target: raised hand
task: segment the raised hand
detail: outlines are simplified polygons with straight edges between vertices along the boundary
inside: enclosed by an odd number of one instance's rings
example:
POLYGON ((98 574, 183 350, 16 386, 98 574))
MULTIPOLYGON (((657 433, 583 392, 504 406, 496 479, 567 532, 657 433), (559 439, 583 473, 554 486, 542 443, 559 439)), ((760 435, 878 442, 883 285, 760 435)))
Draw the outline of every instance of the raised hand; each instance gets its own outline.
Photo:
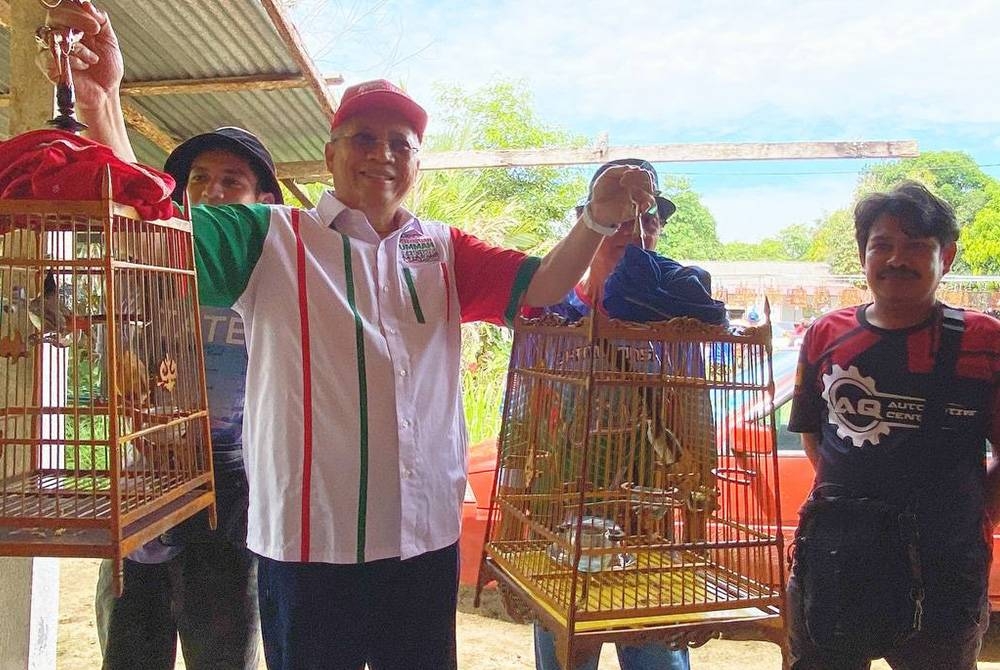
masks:
POLYGON ((643 212, 655 206, 655 187, 650 173, 636 166, 621 165, 609 168, 602 173, 594 184, 590 202, 590 214, 597 223, 609 226, 635 219, 636 206, 643 212))
MULTIPOLYGON (((50 7, 46 22, 53 28, 72 28, 82 33, 82 39, 75 45, 69 60, 73 74, 77 112, 88 128, 86 132, 89 138, 107 145, 124 161, 136 161, 125 124, 120 96, 120 86, 125 70, 120 46, 107 14, 86 0, 55 0, 45 4, 50 7)), ((54 83, 59 80, 58 64, 54 63, 47 49, 41 53, 39 65, 54 83)))
MULTIPOLYGON (((124 66, 119 44, 107 14, 90 3, 77 0, 63 0, 55 6, 50 8, 46 20, 47 25, 53 28, 72 28, 82 33, 82 39, 74 45, 70 58, 74 81, 77 103, 82 110, 97 108, 105 104, 110 96, 117 98, 124 71, 124 66)), ((52 82, 57 82, 59 77, 59 66, 47 52, 41 52, 39 65, 52 82)))

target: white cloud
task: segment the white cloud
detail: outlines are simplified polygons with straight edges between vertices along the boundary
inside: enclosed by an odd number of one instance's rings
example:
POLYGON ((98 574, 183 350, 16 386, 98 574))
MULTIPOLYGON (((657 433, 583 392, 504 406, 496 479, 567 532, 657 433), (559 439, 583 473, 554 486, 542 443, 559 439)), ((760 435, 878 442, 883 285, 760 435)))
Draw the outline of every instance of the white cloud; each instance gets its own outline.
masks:
POLYGON ((793 119, 851 125, 864 133, 865 121, 903 128, 919 123, 996 122, 1000 93, 987 74, 1000 63, 1000 40, 993 39, 992 28, 1000 23, 1000 3, 990 0, 913 5, 911 0, 829 2, 825 0, 716 1, 650 0, 610 6, 605 0, 555 1, 519 0, 431 1, 401 0, 368 4, 312 1, 296 9, 309 22, 301 27, 313 52, 322 54, 332 69, 360 79, 386 75, 406 81, 420 96, 430 96, 430 83, 445 80, 473 87, 499 76, 527 80, 545 109, 571 123, 574 117, 660 124, 664 132, 710 131, 719 124, 736 125, 745 114, 766 110, 783 123, 793 119))
POLYGON ((405 65, 412 77, 454 80, 472 86, 498 75, 527 78, 545 106, 568 115, 598 116, 612 120, 660 121, 667 128, 705 128, 765 107, 787 117, 895 119, 899 121, 992 121, 1000 104, 1000 89, 983 80, 986 63, 1000 63, 1000 43, 985 31, 1000 22, 1000 3, 988 1, 925 5, 917 11, 909 0, 885 0, 881 2, 633 2, 610 10, 606 2, 555 2, 513 1, 484 3, 434 5, 435 10, 418 15, 419 3, 410 3, 414 13, 409 24, 413 44, 428 43, 426 51, 405 65))
POLYGON ((722 187, 711 190, 702 195, 702 202, 716 218, 718 235, 722 242, 741 241, 753 242, 771 236, 789 225, 805 223, 810 225, 819 217, 851 204, 856 178, 852 175, 820 175, 815 177, 767 186, 741 187, 722 187))
MULTIPOLYGON (((948 3, 914 3, 910 0, 698 0, 638 0, 616 4, 601 0, 388 0, 366 4, 350 0, 298 0, 315 8, 307 25, 300 24, 311 49, 324 49, 323 71, 345 73, 349 82, 383 76, 402 81, 419 100, 432 102, 434 82, 458 83, 469 90, 498 78, 526 80, 544 122, 587 136, 608 130, 612 145, 684 142, 917 139, 923 149, 969 150, 981 163, 1000 163, 1000 87, 990 78, 1000 65, 1000 42, 993 34, 1000 23, 1000 1, 970 0, 948 3)), ((786 186, 720 188, 738 181, 707 181, 697 189, 718 219, 723 239, 757 239, 791 223, 809 221, 849 202, 854 176, 791 182, 786 186)))

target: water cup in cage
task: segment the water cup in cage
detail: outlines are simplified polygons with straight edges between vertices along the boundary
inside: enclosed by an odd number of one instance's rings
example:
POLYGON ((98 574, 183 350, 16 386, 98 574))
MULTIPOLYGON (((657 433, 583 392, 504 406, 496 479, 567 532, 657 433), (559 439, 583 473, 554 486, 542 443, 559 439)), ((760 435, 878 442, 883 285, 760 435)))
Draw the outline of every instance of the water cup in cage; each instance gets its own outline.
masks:
POLYGON ((623 567, 634 562, 634 556, 614 553, 591 553, 590 550, 599 549, 621 548, 624 533, 617 523, 608 519, 592 516, 584 516, 579 524, 575 518, 566 521, 557 528, 571 548, 568 552, 556 543, 549 548, 549 557, 564 565, 571 565, 578 533, 581 550, 581 557, 576 568, 583 572, 597 572, 618 567, 623 567))

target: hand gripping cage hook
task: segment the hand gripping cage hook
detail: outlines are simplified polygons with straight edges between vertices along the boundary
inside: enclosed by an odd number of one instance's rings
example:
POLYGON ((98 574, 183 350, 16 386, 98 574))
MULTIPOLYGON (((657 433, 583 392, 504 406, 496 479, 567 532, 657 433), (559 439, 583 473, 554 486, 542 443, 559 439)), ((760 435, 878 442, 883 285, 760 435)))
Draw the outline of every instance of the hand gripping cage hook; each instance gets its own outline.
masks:
MULTIPOLYGON (((76 133, 86 129, 86 125, 78 121, 75 116, 75 98, 70 57, 74 48, 83 36, 82 32, 69 28, 56 28, 46 25, 38 28, 35 37, 39 45, 50 53, 59 70, 58 79, 56 83, 56 106, 59 113, 47 124, 66 131, 76 133)), ((90 0, 38 0, 41 4, 49 10, 57 8, 64 2, 81 6, 90 4, 90 0)))

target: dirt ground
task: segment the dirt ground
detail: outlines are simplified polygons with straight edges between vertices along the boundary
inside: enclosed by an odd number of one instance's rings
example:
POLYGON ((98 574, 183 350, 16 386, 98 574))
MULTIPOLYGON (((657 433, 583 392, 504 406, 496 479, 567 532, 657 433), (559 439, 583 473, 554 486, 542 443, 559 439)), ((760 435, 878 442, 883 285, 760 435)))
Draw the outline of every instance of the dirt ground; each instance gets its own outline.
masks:
MULTIPOLYGON (((100 667, 100 654, 94 622, 93 598, 96 582, 98 561, 91 559, 63 559, 60 563, 60 606, 57 669, 62 670, 92 670, 100 667)), ((472 594, 463 588, 458 616, 458 645, 459 669, 467 670, 534 670, 531 626, 515 624, 484 615, 472 607, 472 594)), ((770 643, 723 640, 712 640, 702 647, 691 650, 692 666, 695 670, 777 670, 782 666, 778 647, 770 643)), ((604 645, 600 666, 601 670, 620 670, 612 645, 604 645)), ((1000 670, 1000 662, 981 662, 979 670, 1000 670)), ((880 661, 872 665, 874 670, 883 670, 889 667, 880 661)), ((178 659, 177 668, 184 668, 183 659, 178 659)))

